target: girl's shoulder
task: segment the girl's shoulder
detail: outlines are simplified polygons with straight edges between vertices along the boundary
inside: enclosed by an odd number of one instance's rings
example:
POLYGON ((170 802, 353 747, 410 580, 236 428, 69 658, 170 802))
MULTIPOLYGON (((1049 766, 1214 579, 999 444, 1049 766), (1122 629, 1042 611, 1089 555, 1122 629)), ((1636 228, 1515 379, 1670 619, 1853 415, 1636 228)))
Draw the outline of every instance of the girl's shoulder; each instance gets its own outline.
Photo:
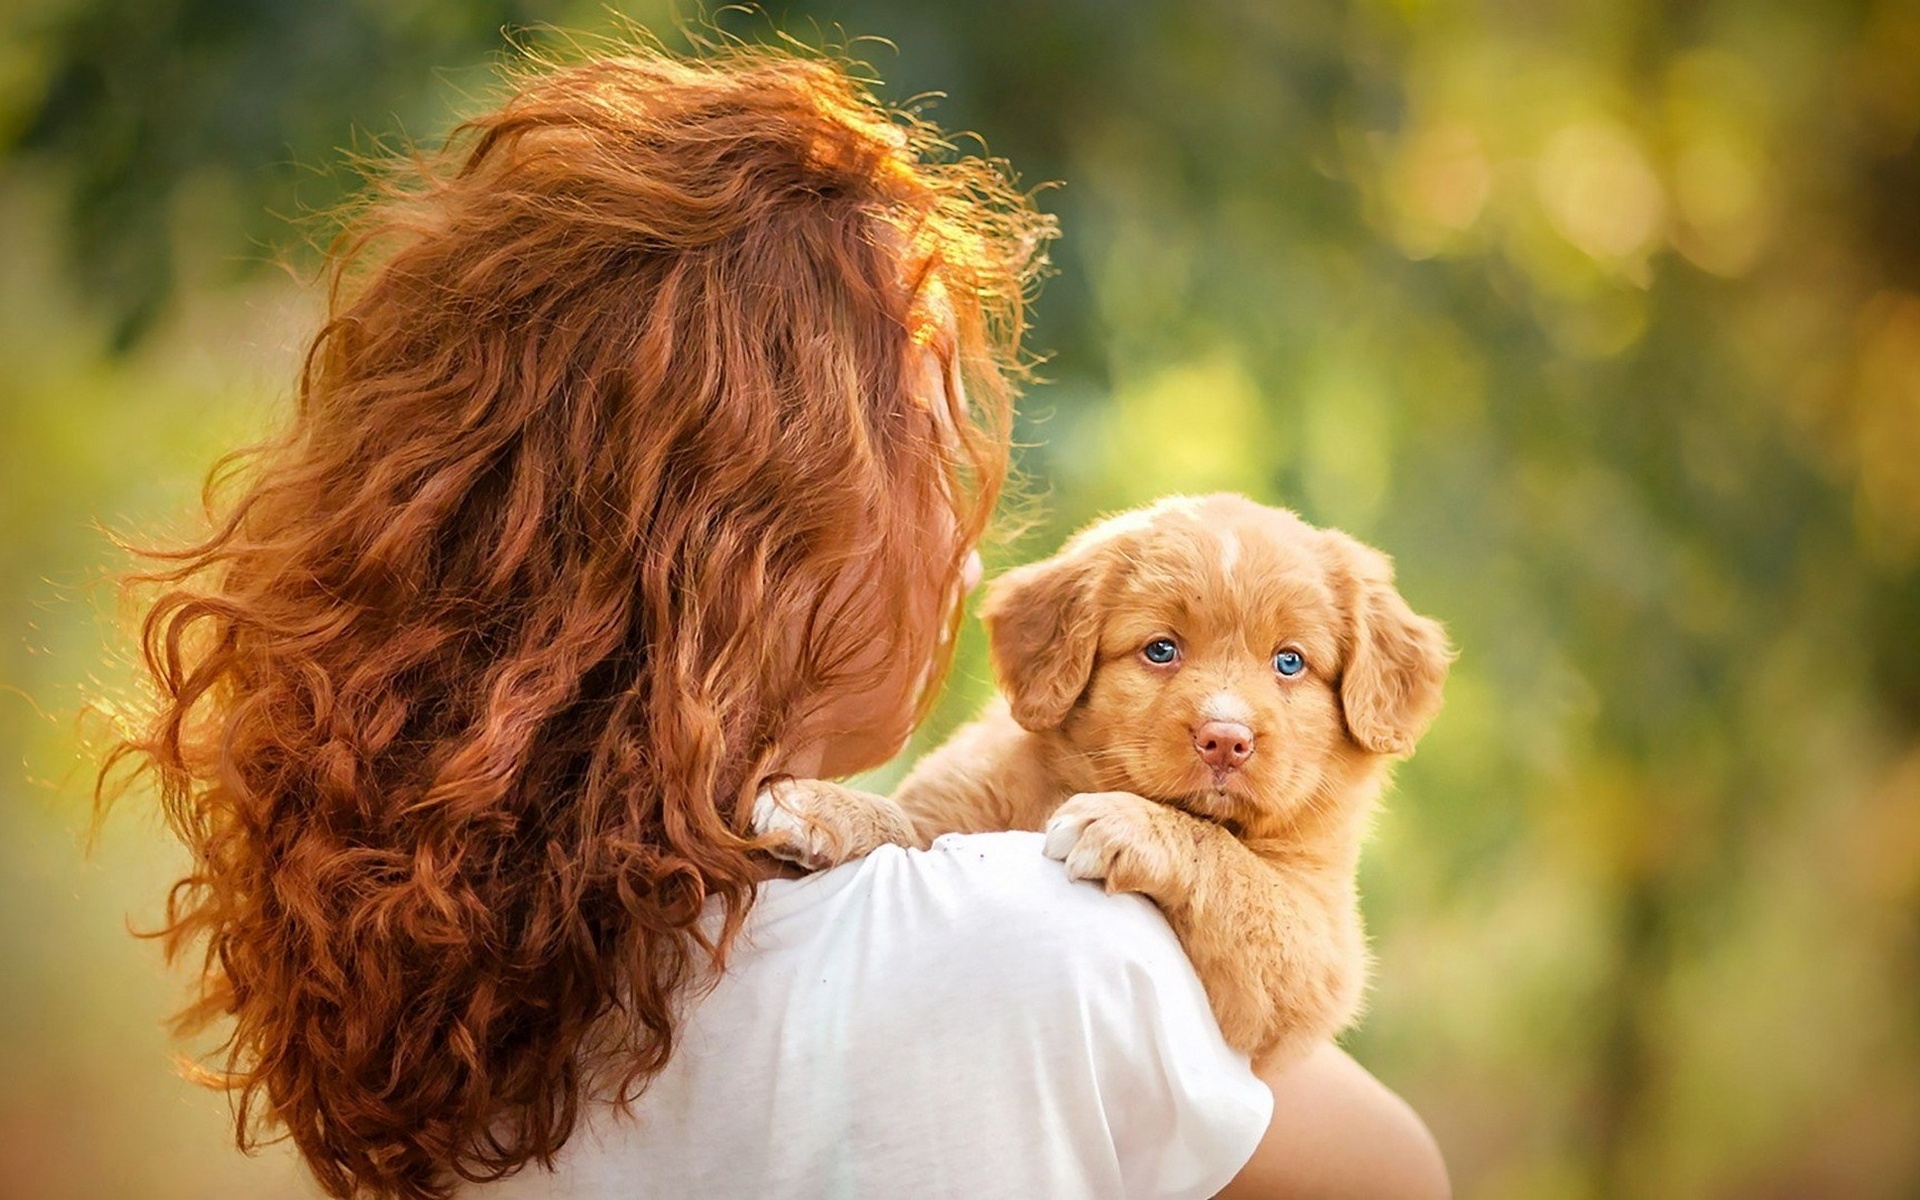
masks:
POLYGON ((1088 969, 1148 969, 1177 979, 1193 977, 1191 967, 1161 912, 1142 896, 1106 893, 1100 885, 1069 880, 1062 865, 1042 854, 1043 834, 1023 831, 942 835, 927 851, 887 846, 864 858, 801 880, 773 880, 763 885, 748 929, 757 942, 813 934, 841 942, 850 928, 860 928, 871 941, 940 941, 952 956, 1010 961, 1040 968, 1053 964, 1088 969))

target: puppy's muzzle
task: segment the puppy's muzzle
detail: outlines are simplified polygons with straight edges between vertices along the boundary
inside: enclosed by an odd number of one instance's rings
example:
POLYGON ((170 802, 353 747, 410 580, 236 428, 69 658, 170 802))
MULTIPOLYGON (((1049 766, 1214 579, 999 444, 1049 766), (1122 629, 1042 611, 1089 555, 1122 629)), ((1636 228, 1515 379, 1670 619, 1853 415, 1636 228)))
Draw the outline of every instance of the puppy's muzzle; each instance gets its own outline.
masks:
POLYGON ((1193 743, 1195 751, 1212 772, 1217 784, 1229 774, 1240 769, 1254 752, 1255 744, 1254 734, 1250 727, 1238 722, 1211 720, 1198 725, 1193 732, 1193 743))

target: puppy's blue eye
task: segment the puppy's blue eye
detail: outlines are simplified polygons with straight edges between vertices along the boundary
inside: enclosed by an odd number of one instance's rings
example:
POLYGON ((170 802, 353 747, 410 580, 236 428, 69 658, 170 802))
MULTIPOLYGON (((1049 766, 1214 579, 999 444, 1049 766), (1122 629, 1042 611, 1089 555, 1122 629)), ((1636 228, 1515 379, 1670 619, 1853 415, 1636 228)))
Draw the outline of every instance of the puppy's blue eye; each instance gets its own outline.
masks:
POLYGON ((1174 661, 1178 652, 1176 644, 1169 638, 1156 638, 1143 647, 1142 654, 1148 662, 1159 665, 1165 665, 1174 661))
POLYGON ((1284 677, 1295 677, 1305 670, 1306 664, 1304 658, 1299 652, 1292 650, 1281 650, 1274 655, 1273 664, 1275 671, 1284 677))

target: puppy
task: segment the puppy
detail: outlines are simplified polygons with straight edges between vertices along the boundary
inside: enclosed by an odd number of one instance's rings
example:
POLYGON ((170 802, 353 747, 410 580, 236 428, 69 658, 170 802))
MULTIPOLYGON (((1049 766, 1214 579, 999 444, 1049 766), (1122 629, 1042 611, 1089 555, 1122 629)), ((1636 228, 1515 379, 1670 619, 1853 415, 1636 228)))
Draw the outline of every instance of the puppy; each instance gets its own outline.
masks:
POLYGON ((761 795, 755 825, 785 840, 782 855, 816 868, 861 855, 910 826, 922 846, 942 832, 1044 828, 1046 854, 1064 861, 1068 874, 1156 900, 1184 944, 1229 1043, 1265 1062, 1291 1057, 1348 1026, 1361 1005, 1367 961, 1354 880, 1361 844, 1392 760, 1407 755, 1438 710, 1451 652, 1440 624, 1412 612, 1393 586, 1389 559, 1351 538, 1232 494, 1167 500, 1089 526, 1052 558, 1008 572, 991 586, 983 611, 1002 699, 917 765, 890 800, 823 781, 781 780, 761 795))

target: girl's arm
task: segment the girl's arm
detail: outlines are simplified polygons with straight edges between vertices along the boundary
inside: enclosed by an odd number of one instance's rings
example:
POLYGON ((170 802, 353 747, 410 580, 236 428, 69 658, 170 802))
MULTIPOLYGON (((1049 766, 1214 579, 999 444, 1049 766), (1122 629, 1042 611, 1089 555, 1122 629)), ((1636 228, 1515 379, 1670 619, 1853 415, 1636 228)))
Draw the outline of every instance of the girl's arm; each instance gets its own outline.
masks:
POLYGON ((1324 1044, 1278 1071, 1269 1067, 1259 1072, 1276 1100, 1271 1124, 1247 1165, 1218 1196, 1223 1200, 1327 1200, 1364 1197, 1373 1200, 1447 1200, 1452 1195, 1447 1172, 1434 1139, 1413 1109, 1336 1046, 1324 1044))

